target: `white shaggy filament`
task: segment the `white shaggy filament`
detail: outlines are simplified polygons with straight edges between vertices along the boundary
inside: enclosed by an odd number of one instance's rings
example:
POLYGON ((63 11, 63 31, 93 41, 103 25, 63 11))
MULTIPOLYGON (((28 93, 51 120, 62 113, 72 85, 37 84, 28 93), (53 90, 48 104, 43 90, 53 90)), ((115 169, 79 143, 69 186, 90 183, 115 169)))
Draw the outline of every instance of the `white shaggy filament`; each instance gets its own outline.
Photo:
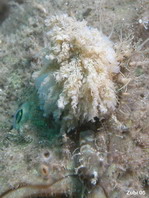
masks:
POLYGON ((114 84, 112 80, 114 74, 119 72, 119 68, 116 59, 116 55, 113 47, 113 43, 104 35, 96 29, 87 26, 85 21, 80 22, 73 18, 66 15, 61 15, 52 17, 46 20, 46 24, 49 28, 49 32, 47 34, 47 39, 49 43, 46 44, 49 49, 49 53, 45 56, 49 59, 49 64, 37 79, 38 83, 37 87, 42 108, 47 116, 52 113, 57 120, 62 114, 62 128, 66 128, 68 130, 77 126, 78 122, 82 123, 85 121, 94 121, 94 118, 102 116, 109 112, 114 110, 117 102, 116 97, 114 84))

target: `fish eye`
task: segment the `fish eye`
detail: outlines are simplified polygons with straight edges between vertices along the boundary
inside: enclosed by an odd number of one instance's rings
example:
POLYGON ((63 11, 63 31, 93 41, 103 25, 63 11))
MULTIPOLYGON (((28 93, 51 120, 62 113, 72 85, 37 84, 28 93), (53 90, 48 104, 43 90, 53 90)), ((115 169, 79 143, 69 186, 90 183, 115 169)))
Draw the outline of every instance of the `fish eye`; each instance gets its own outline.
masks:
POLYGON ((19 110, 17 111, 19 112, 17 112, 15 117, 16 121, 16 123, 19 123, 21 121, 23 114, 23 110, 21 109, 19 110))

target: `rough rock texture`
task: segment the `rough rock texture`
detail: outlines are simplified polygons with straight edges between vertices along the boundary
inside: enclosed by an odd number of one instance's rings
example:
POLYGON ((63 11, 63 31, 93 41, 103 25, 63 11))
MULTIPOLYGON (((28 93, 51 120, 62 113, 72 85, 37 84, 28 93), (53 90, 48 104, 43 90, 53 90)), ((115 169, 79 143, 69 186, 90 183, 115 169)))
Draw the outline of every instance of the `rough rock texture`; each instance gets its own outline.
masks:
MULTIPOLYGON (((116 108, 116 116, 121 123, 112 122, 112 118, 93 125, 88 125, 94 132, 95 139, 89 147, 95 149, 93 153, 97 152, 97 155, 105 160, 101 164, 104 174, 99 174, 100 178, 99 182, 93 182, 96 186, 88 185, 89 181, 82 178, 85 174, 81 168, 78 176, 83 182, 82 193, 87 194, 94 198, 100 195, 110 198, 118 197, 123 198, 128 197, 127 193, 131 192, 133 196, 140 198, 140 195, 132 193, 146 192, 141 197, 149 197, 149 127, 148 123, 149 111, 149 86, 148 88, 149 76, 148 68, 149 60, 149 46, 148 42, 141 45, 149 36, 148 23, 148 10, 149 6, 147 0, 142 1, 118 0, 104 1, 100 2, 95 0, 91 1, 82 1, 46 0, 22 1, 22 5, 17 1, 8 1, 9 5, 9 15, 5 15, 5 19, 0 26, 0 111, 0 193, 19 182, 25 182, 33 184, 47 184, 47 182, 41 173, 41 155, 47 149, 53 152, 56 157, 48 166, 53 168, 54 163, 58 161, 57 171, 51 173, 53 179, 58 180, 60 172, 69 174, 76 170, 79 166, 75 157, 80 151, 79 132, 86 129, 85 126, 78 131, 74 131, 75 136, 69 133, 70 139, 66 136, 56 140, 51 143, 48 136, 49 132, 47 129, 49 122, 45 127, 46 120, 42 120, 40 115, 38 118, 24 124, 23 135, 20 136, 15 129, 10 130, 13 121, 12 117, 20 105, 25 102, 30 100, 34 86, 33 72, 40 70, 42 66, 41 59, 46 53, 43 49, 45 46, 46 40, 44 34, 49 30, 44 25, 44 20, 50 15, 67 13, 69 15, 74 16, 79 20, 85 19, 89 25, 95 28, 102 29, 103 33, 108 36, 111 35, 111 40, 114 42, 116 50, 118 50, 117 43, 127 41, 124 49, 126 56, 123 55, 123 50, 119 50, 119 60, 121 60, 121 70, 126 77, 132 80, 128 83, 120 84, 117 89, 118 99, 118 104, 116 108), (118 127, 122 123, 128 127, 127 131, 119 132, 118 127), (68 158, 61 159, 62 153, 68 154, 68 158), (64 172, 62 170, 62 161, 65 165, 64 172), (67 162, 74 160, 72 165, 67 162), (90 194, 87 193, 91 190, 90 194)), ((28 188, 21 192, 16 192, 8 197, 20 197, 29 192, 28 188)), ((39 194, 44 189, 37 189, 39 194)), ((90 170, 94 169, 94 163, 90 170)), ((37 108, 38 116, 40 111, 37 108)), ((56 191, 56 186, 52 186, 56 191)), ((30 110, 29 114, 33 114, 30 110)), ((46 169, 42 173, 46 173, 46 169)), ((82 158, 86 162, 86 159, 82 158)))

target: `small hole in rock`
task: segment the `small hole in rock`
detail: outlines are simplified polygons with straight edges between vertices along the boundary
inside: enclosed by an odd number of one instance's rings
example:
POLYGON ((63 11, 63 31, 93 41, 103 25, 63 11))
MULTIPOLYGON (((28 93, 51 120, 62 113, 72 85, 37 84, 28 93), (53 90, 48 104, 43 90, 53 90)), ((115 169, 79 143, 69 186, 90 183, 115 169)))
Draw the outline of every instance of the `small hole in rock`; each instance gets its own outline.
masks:
POLYGON ((143 98, 144 98, 144 94, 142 93, 139 95, 143 98))
POLYGON ((48 167, 44 165, 42 165, 41 168, 41 174, 45 176, 47 176, 49 174, 48 167))
POLYGON ((51 152, 47 151, 45 152, 44 153, 44 157, 49 158, 50 154, 50 153, 51 152))

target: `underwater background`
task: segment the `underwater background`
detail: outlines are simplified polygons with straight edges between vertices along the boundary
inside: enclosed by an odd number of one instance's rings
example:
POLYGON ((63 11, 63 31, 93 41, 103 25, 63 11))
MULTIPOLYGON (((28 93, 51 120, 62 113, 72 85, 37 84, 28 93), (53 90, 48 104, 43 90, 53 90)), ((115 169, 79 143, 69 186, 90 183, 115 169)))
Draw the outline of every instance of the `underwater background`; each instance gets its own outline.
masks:
POLYGON ((106 197, 110 198, 141 197, 149 198, 149 82, 149 10, 149 4, 148 0, 79 0, 7 0, 9 1, 0 0, 0 197, 22 198, 27 197, 75 197, 102 198, 106 197), (35 73, 40 71, 43 64, 47 64, 43 58, 46 52, 45 48, 47 27, 45 27, 45 20, 48 16, 67 14, 81 21, 85 19, 88 25, 101 30, 105 35, 110 36, 114 44, 121 43, 125 46, 120 52, 119 58, 121 62, 121 71, 126 78, 130 79, 129 83, 119 83, 116 88, 117 94, 117 106, 115 112, 115 116, 119 120, 115 122, 108 116, 101 120, 97 119, 94 123, 87 122, 67 133, 60 133, 60 122, 55 122, 52 115, 44 118, 35 84, 35 73), (117 130, 121 123, 127 127, 123 130, 117 130), (2 193, 7 191, 9 188, 12 192, 4 196, 2 193), (14 187, 19 190, 13 191, 14 187))

